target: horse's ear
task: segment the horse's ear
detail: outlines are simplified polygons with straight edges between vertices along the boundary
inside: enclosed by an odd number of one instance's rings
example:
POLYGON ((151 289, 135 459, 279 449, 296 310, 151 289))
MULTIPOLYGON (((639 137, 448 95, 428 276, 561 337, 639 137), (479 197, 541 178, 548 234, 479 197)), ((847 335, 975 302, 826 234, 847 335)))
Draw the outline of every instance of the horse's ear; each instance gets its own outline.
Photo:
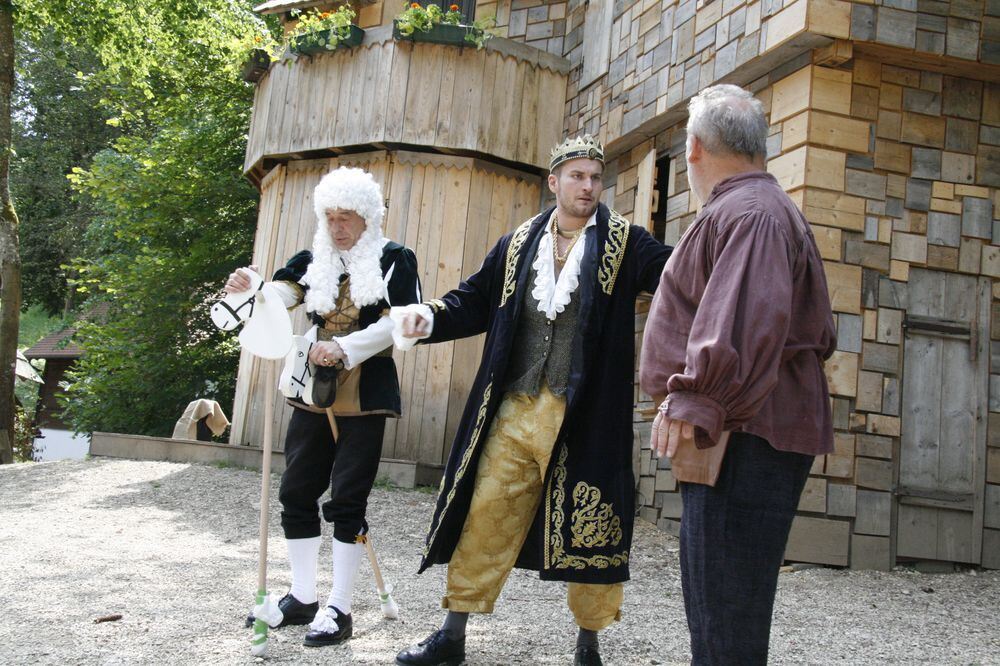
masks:
POLYGON ((226 331, 234 330, 238 325, 253 316, 253 312, 256 306, 257 296, 264 283, 262 276, 245 267, 243 271, 248 275, 251 282, 251 288, 246 291, 229 294, 211 307, 210 313, 213 323, 219 328, 226 331))

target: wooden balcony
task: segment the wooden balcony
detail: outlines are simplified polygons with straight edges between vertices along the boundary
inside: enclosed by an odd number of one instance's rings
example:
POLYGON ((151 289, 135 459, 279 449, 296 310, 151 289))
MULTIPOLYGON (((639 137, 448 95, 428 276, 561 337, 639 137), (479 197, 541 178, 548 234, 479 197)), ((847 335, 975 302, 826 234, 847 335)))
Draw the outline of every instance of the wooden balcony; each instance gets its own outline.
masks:
POLYGON ((411 147, 481 157, 513 166, 547 169, 549 150, 562 139, 564 105, 569 61, 507 39, 493 38, 484 49, 393 41, 389 25, 368 30, 361 46, 311 57, 290 58, 274 64, 257 86, 244 169, 256 181, 277 162, 327 156, 373 148, 411 147))

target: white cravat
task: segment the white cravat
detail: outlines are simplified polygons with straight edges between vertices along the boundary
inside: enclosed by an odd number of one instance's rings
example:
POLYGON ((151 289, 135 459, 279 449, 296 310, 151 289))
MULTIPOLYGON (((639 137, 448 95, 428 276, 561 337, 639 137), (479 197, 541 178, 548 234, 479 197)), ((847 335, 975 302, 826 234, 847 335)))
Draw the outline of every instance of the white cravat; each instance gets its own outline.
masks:
POLYGON ((596 225, 596 210, 584 226, 581 233, 585 237, 579 239, 573 246, 557 279, 555 275, 555 264, 552 233, 547 229, 551 222, 551 216, 546 223, 546 231, 540 240, 533 265, 536 275, 532 295, 538 302, 538 310, 546 314, 548 320, 554 320, 558 314, 564 311, 579 283, 579 276, 584 250, 586 229, 596 225))

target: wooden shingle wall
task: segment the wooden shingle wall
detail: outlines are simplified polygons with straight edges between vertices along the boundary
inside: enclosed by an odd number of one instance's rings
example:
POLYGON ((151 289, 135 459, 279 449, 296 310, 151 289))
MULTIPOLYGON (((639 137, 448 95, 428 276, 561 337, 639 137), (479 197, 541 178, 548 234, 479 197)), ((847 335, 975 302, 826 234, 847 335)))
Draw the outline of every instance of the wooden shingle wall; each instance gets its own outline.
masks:
POLYGON ((491 0, 487 2, 477 2, 476 18, 496 16, 497 24, 497 34, 526 43, 530 46, 561 56, 565 53, 566 16, 569 5, 578 4, 564 0, 491 0))
MULTIPOLYGON (((872 59, 856 58, 835 68, 806 65, 781 77, 761 78, 751 86, 770 112, 769 169, 808 216, 823 256, 839 333, 838 350, 826 365, 835 423, 835 452, 817 460, 802 498, 787 553, 788 559, 883 570, 901 559, 942 559, 1000 567, 1000 354, 1000 328, 990 322, 1000 317, 1000 289, 989 285, 1000 273, 1000 184, 994 158, 1000 121, 1000 84, 911 69, 872 59), (966 326, 972 334, 953 338, 960 355, 939 368, 940 375, 923 382, 904 362, 923 339, 913 320, 931 313, 966 326), (940 488, 907 488, 908 478, 920 481, 919 456, 933 450, 940 488), (929 432, 918 413, 931 411, 930 394, 938 395, 939 422, 929 432), (948 378, 950 372, 971 360, 970 372, 948 378), (944 290, 944 301, 932 305, 935 284, 944 290), (969 506, 969 511, 943 511, 951 502, 969 506), (920 388, 937 381, 937 394, 920 388), (903 394, 908 371, 912 395, 903 394)), ((665 242, 676 244, 696 214, 697 204, 686 182, 682 125, 640 144, 613 163, 605 199, 629 216, 643 187, 642 165, 653 153, 667 185, 665 242)), ((676 533, 683 507, 668 462, 652 459, 647 445, 654 404, 636 387, 636 443, 641 517, 676 533)), ((640 342, 645 306, 640 302, 636 339, 640 342)))
MULTIPOLYGON (((729 0, 670 2, 647 0, 614 3, 610 35, 610 59, 606 74, 592 85, 580 77, 583 68, 571 74, 566 125, 570 133, 585 131, 596 134, 612 146, 623 137, 632 146, 631 134, 639 129, 643 134, 656 119, 672 111, 702 88, 720 80, 757 78, 772 67, 762 56, 788 53, 790 58, 808 46, 820 46, 833 38, 849 37, 851 3, 838 0, 798 0, 794 2, 729 0)), ((566 56, 576 66, 591 57, 595 46, 585 37, 588 8, 581 3, 571 3, 567 19, 566 56)))

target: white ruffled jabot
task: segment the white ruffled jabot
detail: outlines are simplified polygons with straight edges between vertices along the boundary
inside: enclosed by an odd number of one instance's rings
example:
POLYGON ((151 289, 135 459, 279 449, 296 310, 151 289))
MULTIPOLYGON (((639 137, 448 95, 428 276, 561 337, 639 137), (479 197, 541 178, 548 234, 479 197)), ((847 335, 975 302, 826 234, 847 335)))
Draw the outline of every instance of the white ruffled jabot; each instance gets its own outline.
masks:
MULTIPOLYGON (((539 242, 538 249, 533 265, 536 275, 532 295, 538 302, 538 310, 546 315, 549 320, 554 320, 558 314, 564 311, 579 283, 579 276, 584 250, 586 229, 596 225, 596 211, 584 226, 583 236, 575 244, 556 280, 555 273, 555 264, 552 245, 553 239, 550 231, 546 231, 539 242)), ((546 223, 547 229, 552 217, 546 223)))

